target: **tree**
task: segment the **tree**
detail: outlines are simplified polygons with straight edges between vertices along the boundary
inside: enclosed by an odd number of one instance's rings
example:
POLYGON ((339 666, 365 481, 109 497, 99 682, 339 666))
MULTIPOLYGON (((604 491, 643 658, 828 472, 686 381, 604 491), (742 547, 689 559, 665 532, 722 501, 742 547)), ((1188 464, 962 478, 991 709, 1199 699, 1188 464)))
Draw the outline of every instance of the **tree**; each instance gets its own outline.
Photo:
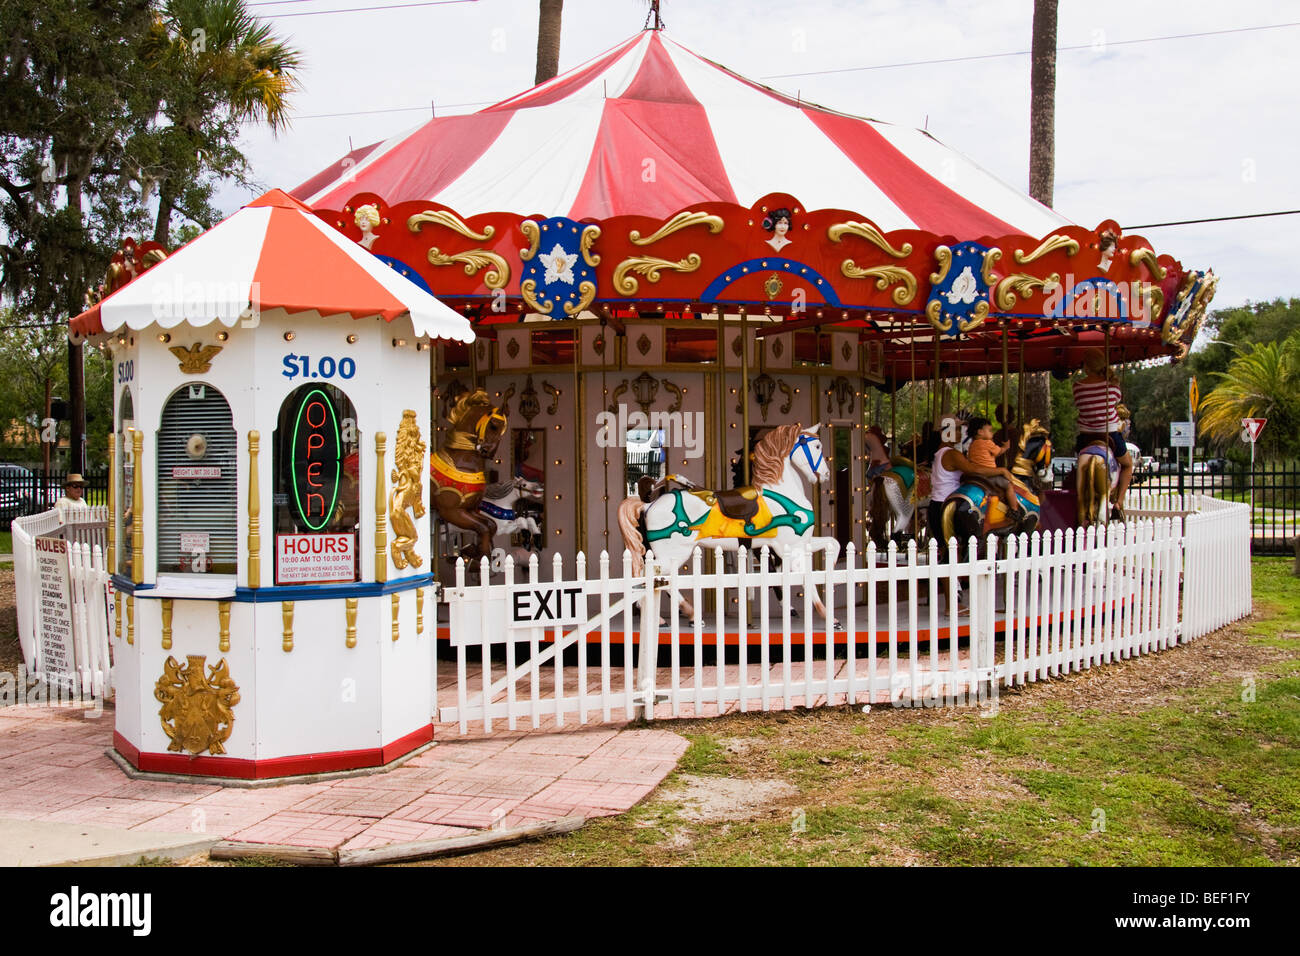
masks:
POLYGON ((1254 345, 1250 350, 1235 357, 1201 404, 1200 427, 1206 435, 1221 443, 1233 442, 1239 437, 1242 418, 1259 417, 1268 418, 1268 427, 1259 440, 1259 449, 1266 457, 1295 456, 1300 446, 1300 331, 1281 342, 1275 341, 1254 345))
POLYGON ((270 26, 249 14, 243 0, 166 0, 160 14, 153 23, 141 49, 141 61, 163 80, 156 84, 158 114, 166 121, 158 124, 149 137, 150 162, 141 165, 145 192, 159 191, 153 239, 167 246, 174 212, 179 211, 189 219, 209 225, 218 217, 208 204, 213 180, 228 178, 247 183, 248 166, 236 145, 241 125, 249 121, 264 122, 276 133, 288 125, 290 96, 297 88, 296 75, 301 65, 301 55, 274 35, 270 26))
POLYGON ((563 0, 540 0, 538 37, 535 84, 540 84, 558 75, 561 34, 561 24, 563 0))
MULTIPOLYGON (((1054 190, 1054 115, 1058 0, 1034 0, 1031 47, 1030 159, 1029 190, 1031 196, 1048 207, 1053 206, 1054 190)), ((1052 420, 1052 397, 1049 373, 1038 373, 1027 376, 1024 419, 1052 420)))

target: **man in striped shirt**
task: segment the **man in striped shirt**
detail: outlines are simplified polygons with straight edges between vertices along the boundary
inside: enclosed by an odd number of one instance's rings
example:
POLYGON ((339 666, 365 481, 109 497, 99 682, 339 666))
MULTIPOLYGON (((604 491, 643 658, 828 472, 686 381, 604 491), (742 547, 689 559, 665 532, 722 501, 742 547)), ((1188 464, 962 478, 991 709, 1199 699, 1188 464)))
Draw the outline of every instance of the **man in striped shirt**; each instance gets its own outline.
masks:
POLYGON ((1115 506, 1112 516, 1123 520, 1123 508, 1125 497, 1133 472, 1134 464, 1121 430, 1119 410, 1123 400, 1116 375, 1109 367, 1104 352, 1094 348, 1086 351, 1083 357, 1083 377, 1072 384, 1073 396, 1078 416, 1077 423, 1079 434, 1076 453, 1094 441, 1107 440, 1120 466, 1120 472, 1114 495, 1115 506))

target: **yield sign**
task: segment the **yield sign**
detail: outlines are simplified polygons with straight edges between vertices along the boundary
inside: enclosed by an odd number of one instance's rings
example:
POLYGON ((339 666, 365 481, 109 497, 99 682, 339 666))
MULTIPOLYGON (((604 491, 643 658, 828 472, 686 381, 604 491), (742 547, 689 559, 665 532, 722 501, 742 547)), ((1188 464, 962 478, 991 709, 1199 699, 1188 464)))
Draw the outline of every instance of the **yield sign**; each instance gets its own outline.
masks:
POLYGON ((1267 419, 1263 418, 1242 418, 1242 422, 1243 433, 1251 443, 1255 442, 1266 423, 1267 419))

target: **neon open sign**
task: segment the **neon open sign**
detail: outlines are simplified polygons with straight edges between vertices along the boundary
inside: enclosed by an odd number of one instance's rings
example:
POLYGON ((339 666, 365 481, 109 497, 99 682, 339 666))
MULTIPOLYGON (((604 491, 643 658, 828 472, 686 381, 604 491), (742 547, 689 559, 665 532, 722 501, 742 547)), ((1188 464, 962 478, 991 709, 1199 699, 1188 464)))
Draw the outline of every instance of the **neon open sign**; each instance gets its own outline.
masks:
POLYGON ((295 414, 290 454, 290 472, 296 510, 300 523, 313 531, 319 531, 329 523, 337 503, 341 474, 342 442, 339 422, 331 400, 322 389, 312 389, 304 395, 295 414))

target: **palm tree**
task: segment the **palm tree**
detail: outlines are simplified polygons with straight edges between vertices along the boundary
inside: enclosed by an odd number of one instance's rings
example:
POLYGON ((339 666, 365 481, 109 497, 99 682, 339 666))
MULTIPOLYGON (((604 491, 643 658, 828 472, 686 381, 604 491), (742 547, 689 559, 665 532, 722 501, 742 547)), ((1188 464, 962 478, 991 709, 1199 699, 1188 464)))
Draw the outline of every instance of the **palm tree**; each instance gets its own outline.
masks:
POLYGON ((1273 457, 1295 448, 1300 427, 1300 334, 1294 334, 1285 341, 1254 345, 1251 350, 1234 358, 1216 386, 1201 403, 1201 428, 1206 435, 1221 443, 1231 442, 1239 435, 1243 418, 1267 418, 1269 426, 1261 437, 1261 451, 1273 457))
MULTIPOLYGON (((1031 78, 1030 155, 1029 190, 1031 196, 1045 205, 1052 206, 1054 189, 1054 114, 1058 0, 1035 0, 1032 28, 1031 55, 1031 78)), ((1041 421, 1051 421, 1051 395, 1049 374, 1045 372, 1027 375, 1023 419, 1037 418, 1041 421)))
POLYGON ((538 39, 535 84, 540 84, 558 75, 561 33, 561 23, 563 0, 540 0, 538 39))
POLYGON ((247 12, 244 0, 166 0, 140 57, 150 68, 164 71, 166 78, 158 112, 168 120, 157 150, 161 173, 156 177, 160 200, 153 239, 164 244, 168 243, 172 214, 181 202, 188 184, 203 175, 240 176, 244 169, 243 157, 234 146, 240 125, 249 121, 264 122, 276 133, 288 125, 290 94, 297 89, 295 74, 301 64, 301 55, 274 35, 270 26, 247 12))

